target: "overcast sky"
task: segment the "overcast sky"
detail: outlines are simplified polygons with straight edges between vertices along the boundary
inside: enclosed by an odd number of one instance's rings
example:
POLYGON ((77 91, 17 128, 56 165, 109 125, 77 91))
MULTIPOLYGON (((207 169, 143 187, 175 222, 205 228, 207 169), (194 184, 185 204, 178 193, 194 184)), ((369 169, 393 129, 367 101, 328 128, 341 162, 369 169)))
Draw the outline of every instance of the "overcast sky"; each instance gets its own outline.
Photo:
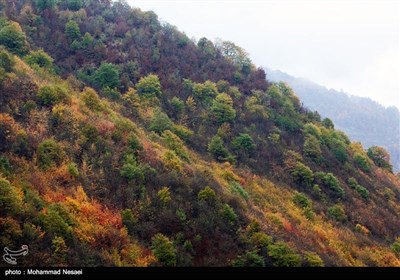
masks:
POLYGON ((158 14, 160 20, 170 23, 187 34, 189 38, 197 38, 206 37, 213 41, 217 38, 232 41, 249 52, 251 59, 256 65, 281 70, 295 76, 303 77, 323 85, 356 95, 369 97, 386 106, 396 105, 400 109, 400 1, 362 1, 358 0, 314 1, 295 0, 289 1, 216 0, 212 1, 180 0, 171 1, 165 0, 128 0, 129 4, 144 11, 152 10, 158 14))

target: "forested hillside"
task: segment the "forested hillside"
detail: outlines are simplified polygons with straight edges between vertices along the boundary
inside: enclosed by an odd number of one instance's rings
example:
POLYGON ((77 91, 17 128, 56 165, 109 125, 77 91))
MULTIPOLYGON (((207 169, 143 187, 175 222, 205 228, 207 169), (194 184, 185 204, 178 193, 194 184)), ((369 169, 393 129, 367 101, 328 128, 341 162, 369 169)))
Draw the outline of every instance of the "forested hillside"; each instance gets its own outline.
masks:
POLYGON ((338 129, 343 130, 353 141, 361 141, 365 147, 377 146, 381 146, 388 150, 391 162, 395 171, 400 171, 400 112, 395 106, 387 108, 368 98, 354 96, 321 86, 317 84, 307 80, 291 76, 283 72, 276 70, 275 71, 267 69, 269 80, 277 82, 282 81, 288 83, 294 90, 305 106, 313 111, 318 111, 324 117, 328 117, 332 119, 338 129))
POLYGON ((94 0, 66 0, 2 1, 0 6, 0 247, 19 249, 23 243, 29 246, 29 254, 18 259, 18 264, 26 266, 400 266, 400 179, 394 175, 385 150, 379 147, 365 148, 336 129, 332 121, 306 109, 291 88, 286 84, 268 82, 264 71, 253 64, 243 49, 231 42, 214 43, 204 37, 194 43, 170 24, 161 24, 154 13, 132 8, 122 1, 94 0))

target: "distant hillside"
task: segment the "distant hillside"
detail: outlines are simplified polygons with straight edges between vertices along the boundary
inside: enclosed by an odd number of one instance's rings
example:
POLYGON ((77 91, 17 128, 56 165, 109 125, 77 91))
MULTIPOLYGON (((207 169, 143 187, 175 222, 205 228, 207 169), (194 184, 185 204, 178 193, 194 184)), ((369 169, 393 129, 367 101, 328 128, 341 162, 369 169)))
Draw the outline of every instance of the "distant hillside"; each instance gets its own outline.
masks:
POLYGON ((313 111, 316 110, 324 117, 328 117, 332 119, 338 129, 343 130, 353 141, 361 141, 364 146, 368 147, 376 145, 381 146, 388 150, 391 156, 391 161, 395 171, 400 170, 400 115, 399 110, 395 107, 389 107, 387 108, 368 98, 354 96, 322 86, 302 78, 298 78, 277 70, 266 69, 268 79, 275 81, 284 81, 290 85, 306 107, 313 111))

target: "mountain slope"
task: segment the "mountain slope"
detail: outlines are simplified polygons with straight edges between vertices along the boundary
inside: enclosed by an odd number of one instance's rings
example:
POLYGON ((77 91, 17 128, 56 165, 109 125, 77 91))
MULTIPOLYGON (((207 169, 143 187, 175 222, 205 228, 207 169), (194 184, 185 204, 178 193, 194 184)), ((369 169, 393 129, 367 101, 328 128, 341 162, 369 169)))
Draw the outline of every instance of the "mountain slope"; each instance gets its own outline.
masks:
POLYGON ((304 105, 313 111, 318 111, 322 116, 331 118, 334 122, 337 128, 346 132, 353 141, 361 141, 365 147, 376 146, 381 146, 387 149, 391 156, 391 161, 395 170, 400 170, 400 111, 395 107, 386 108, 368 98, 353 96, 331 89, 329 90, 324 87, 304 79, 294 77, 277 70, 273 71, 267 69, 268 78, 272 81, 283 81, 287 83, 291 86, 302 101, 304 105))
POLYGON ((241 48, 227 41, 217 46, 203 37, 196 44, 170 25, 160 25, 154 13, 132 9, 123 2, 97 1, 39 1, 9 2, 1 6, 3 15, 0 21, 0 143, 0 244, 17 250, 23 244, 29 245, 29 255, 18 259, 18 265, 113 266, 364 266, 400 266, 398 247, 400 183, 390 170, 383 150, 377 149, 368 154, 360 144, 350 142, 345 134, 334 129, 331 122, 305 109, 291 89, 285 84, 271 84, 265 80, 265 73, 251 64, 241 48))

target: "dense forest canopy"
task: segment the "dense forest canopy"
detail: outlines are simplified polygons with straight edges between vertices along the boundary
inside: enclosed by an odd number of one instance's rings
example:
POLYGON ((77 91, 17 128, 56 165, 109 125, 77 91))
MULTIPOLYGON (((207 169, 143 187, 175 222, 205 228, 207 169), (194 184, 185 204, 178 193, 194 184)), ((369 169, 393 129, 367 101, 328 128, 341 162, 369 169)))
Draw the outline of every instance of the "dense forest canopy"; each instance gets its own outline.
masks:
POLYGON ((394 175, 385 149, 378 147, 365 148, 359 143, 350 141, 345 133, 335 129, 335 123, 303 107, 295 93, 286 83, 268 83, 264 70, 253 64, 244 50, 232 42, 213 42, 203 37, 195 43, 171 25, 160 23, 155 13, 132 8, 123 1, 91 0, 59 0, 10 1, 0 0, 0 247, 18 248, 23 244, 29 244, 29 254, 17 260, 19 265, 32 266, 399 266, 400 242, 400 179, 394 175))

